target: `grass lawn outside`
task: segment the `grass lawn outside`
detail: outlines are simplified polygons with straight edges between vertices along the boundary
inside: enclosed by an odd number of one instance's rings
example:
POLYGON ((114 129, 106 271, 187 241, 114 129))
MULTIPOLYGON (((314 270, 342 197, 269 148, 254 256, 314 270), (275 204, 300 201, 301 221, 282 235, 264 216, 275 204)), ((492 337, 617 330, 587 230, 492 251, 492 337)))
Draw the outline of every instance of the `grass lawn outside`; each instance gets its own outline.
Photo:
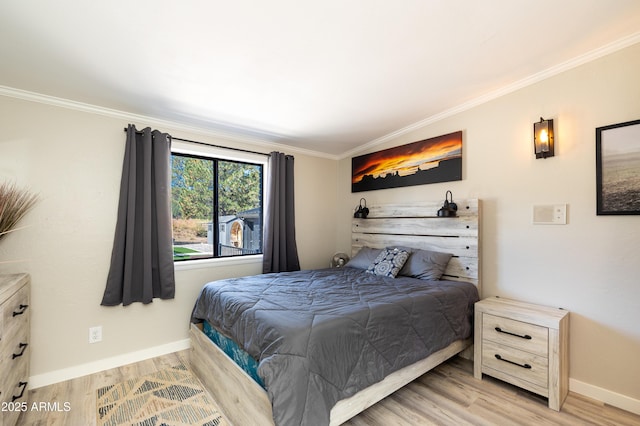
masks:
POLYGON ((189 248, 184 247, 174 246, 174 260, 182 260, 190 258, 190 257, 195 254, 199 254, 201 253, 197 251, 189 248))

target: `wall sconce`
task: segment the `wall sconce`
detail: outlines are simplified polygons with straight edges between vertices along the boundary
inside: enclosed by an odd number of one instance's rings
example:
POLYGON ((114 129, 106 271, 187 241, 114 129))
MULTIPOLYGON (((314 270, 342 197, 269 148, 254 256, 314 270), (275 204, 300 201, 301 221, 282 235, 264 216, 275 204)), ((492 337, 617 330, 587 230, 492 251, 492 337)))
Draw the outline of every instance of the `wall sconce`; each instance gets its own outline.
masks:
POLYGON ((554 143, 553 120, 544 120, 541 116, 540 122, 534 123, 534 151, 537 159, 550 157, 554 156, 554 143))
POLYGON ((366 206, 366 199, 361 197, 359 205, 356 208, 355 212, 354 213, 354 218, 361 218, 366 219, 369 213, 369 209, 366 206), (364 204, 363 206, 363 202, 364 200, 364 204))
POLYGON ((452 192, 448 190, 445 195, 445 200, 442 208, 437 211, 437 217, 455 217, 457 214, 457 204, 453 202, 452 192), (451 197, 451 201, 449 201, 449 194, 451 197))

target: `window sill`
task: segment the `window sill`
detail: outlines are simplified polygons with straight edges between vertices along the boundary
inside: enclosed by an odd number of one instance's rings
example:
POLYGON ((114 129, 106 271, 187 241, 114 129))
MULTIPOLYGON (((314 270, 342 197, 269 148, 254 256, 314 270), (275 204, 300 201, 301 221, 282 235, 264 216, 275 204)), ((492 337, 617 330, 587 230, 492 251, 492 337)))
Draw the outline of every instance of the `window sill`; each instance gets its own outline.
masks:
POLYGON ((251 255, 222 258, 202 259, 190 260, 174 262, 174 271, 209 268, 217 266, 224 266, 241 265, 262 263, 263 257, 262 253, 257 255, 251 255))

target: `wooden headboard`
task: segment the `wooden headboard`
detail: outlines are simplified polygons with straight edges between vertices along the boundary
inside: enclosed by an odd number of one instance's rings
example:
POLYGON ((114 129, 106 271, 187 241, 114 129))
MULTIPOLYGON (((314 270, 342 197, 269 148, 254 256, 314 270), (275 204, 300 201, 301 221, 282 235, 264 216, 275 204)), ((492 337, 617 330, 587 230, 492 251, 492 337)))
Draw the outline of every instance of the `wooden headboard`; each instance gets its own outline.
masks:
POLYGON ((438 217, 437 212, 442 206, 444 200, 431 202, 422 202, 407 204, 394 204, 369 206, 370 213, 366 219, 352 219, 352 257, 364 246, 379 248, 397 245, 450 253, 454 255, 448 265, 443 279, 473 282, 481 291, 481 269, 480 224, 481 202, 477 199, 455 200, 458 207, 457 217, 438 217))

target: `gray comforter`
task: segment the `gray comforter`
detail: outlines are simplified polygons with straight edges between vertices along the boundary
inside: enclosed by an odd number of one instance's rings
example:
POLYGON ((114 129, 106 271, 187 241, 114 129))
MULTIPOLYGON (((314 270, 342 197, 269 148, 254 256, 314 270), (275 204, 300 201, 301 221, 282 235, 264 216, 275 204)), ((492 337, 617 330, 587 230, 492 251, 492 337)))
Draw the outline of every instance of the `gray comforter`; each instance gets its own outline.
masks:
POLYGON ((258 370, 272 403, 275 425, 328 425, 330 411, 335 403, 383 379, 386 375, 426 357, 456 340, 471 337, 473 305, 478 299, 477 289, 472 284, 448 281, 427 281, 404 277, 384 278, 353 268, 341 268, 270 274, 217 281, 206 284, 196 302, 191 319, 194 324, 206 320, 226 336, 232 338, 259 363, 258 370))

